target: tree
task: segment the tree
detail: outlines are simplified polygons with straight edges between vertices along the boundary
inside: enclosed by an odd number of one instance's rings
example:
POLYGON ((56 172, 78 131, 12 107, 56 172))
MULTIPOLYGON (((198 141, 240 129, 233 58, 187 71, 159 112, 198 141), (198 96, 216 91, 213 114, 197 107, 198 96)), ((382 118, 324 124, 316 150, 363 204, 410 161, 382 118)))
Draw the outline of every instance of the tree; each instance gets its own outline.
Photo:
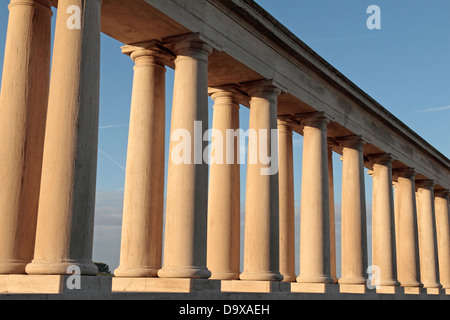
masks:
POLYGON ((100 262, 94 262, 94 263, 98 268, 98 275, 111 275, 111 272, 108 265, 104 263, 100 262))

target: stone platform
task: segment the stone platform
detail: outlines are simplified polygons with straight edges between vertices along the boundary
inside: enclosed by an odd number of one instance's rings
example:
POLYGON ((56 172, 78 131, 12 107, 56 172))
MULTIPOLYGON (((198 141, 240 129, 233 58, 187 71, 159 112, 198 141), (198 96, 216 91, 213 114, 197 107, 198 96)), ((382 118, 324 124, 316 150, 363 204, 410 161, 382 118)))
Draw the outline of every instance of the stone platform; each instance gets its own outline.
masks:
POLYGON ((403 288, 396 288, 396 290, 373 290, 356 288, 353 292, 350 287, 343 287, 337 284, 330 284, 323 286, 318 285, 261 281, 230 281, 208 280, 178 279, 94 277, 82 276, 76 280, 71 276, 51 276, 8 275, 0 277, 0 300, 133 300, 224 300, 231 300, 235 301, 244 300, 373 300, 450 300, 450 292, 441 289, 430 292, 425 289, 417 290, 413 293, 403 288), (80 289, 73 288, 77 281, 80 285, 80 289))

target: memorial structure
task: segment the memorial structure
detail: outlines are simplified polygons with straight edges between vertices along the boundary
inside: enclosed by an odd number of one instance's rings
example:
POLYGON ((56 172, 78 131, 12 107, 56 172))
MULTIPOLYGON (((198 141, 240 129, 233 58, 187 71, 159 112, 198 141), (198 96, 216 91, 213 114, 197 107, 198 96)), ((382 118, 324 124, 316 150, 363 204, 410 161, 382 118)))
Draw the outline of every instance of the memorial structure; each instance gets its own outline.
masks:
MULTIPOLYGON (((449 214, 450 160, 405 125, 314 52, 252 0, 11 0, 0 100, 0 293, 64 293, 73 267, 80 272, 81 292, 140 293, 144 294, 188 292, 221 298, 221 293, 266 294, 287 298, 316 293, 338 299, 352 293, 371 298, 381 295, 403 298, 450 297, 450 233, 449 214), (97 269, 92 261, 98 132, 101 31, 124 44, 121 50, 135 62, 128 148, 120 265, 109 285, 97 277, 97 269), (238 149, 236 136, 221 142, 231 147, 210 166, 192 153, 185 162, 165 161, 165 68, 175 69, 171 132, 187 132, 192 139, 208 130, 208 94, 215 101, 213 127, 224 136, 239 129, 239 107, 250 108, 250 130, 267 133, 264 139, 259 135, 249 135, 249 149, 271 156, 270 165, 258 157, 247 163, 246 199, 240 199, 238 149), (304 135, 300 236, 294 233, 293 132, 304 135), (369 168, 373 181, 372 247, 376 289, 368 290, 368 248, 364 177, 364 169, 369 168), (334 185, 342 185, 341 276, 337 280, 334 202, 334 185), (342 155, 342 181, 333 181, 332 152, 342 155), (57 7, 54 47, 51 58, 51 28, 52 6, 57 7), (245 201, 245 240, 240 238, 240 203, 245 201), (300 274, 295 271, 295 238, 300 237, 300 274), (164 228, 164 169, 168 168, 167 199, 164 228), (240 242, 244 241, 244 270, 240 270, 240 242), (276 172, 267 169, 276 162, 276 172)), ((173 138, 169 152, 179 152, 173 138)))

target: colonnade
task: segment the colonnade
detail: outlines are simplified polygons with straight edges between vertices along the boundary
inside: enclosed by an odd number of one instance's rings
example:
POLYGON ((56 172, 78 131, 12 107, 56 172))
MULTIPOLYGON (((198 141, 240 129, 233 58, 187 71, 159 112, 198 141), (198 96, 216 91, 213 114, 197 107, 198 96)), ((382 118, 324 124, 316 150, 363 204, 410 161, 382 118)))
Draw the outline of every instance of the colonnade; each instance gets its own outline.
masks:
MULTIPOLYGON (((380 287, 402 287, 450 288, 450 251, 449 190, 435 189, 433 180, 416 181, 414 168, 392 169, 395 154, 364 154, 365 139, 358 135, 330 137, 328 130, 331 120, 326 113, 316 112, 278 117, 277 106, 282 89, 270 80, 208 88, 208 60, 215 46, 199 33, 172 37, 164 42, 153 40, 125 46, 122 51, 135 61, 125 188, 120 265, 115 272, 115 277, 138 278, 150 277, 258 281, 277 281, 317 284, 366 285, 368 261, 364 168, 370 166, 373 180, 372 236, 373 262, 380 270, 380 287), (240 182, 239 147, 235 136, 229 138, 226 132, 239 130, 239 108, 242 103, 250 108, 250 130, 267 132, 262 144, 260 136, 250 134, 245 205, 244 270, 240 272, 240 182), (172 111, 170 154, 178 153, 179 131, 188 132, 192 153, 178 164, 169 156, 165 223, 164 229, 165 72, 166 65, 175 66, 174 96, 172 111), (295 254, 293 148, 292 140, 294 125, 301 124, 303 139, 300 251, 300 274, 295 274, 295 254), (233 155, 210 165, 197 158, 199 147, 201 156, 206 145, 196 145, 197 136, 203 137, 208 127, 208 93, 214 101, 213 127, 227 137, 222 145, 230 145, 233 155), (342 276, 337 280, 336 269, 335 209, 332 149, 342 149, 342 232, 341 246, 342 276), (277 159, 279 170, 274 174, 262 174, 272 165, 259 158, 250 162, 250 151, 277 159), (278 141, 278 148, 273 147, 273 141, 278 141)), ((0 274, 66 274, 69 266, 78 265, 83 275, 95 275, 97 270, 92 261, 92 253, 98 131, 100 40, 100 1, 59 0, 52 69, 50 78, 50 2, 43 0, 11 0, 0 106, 0 204, 0 274), (67 7, 78 4, 82 10, 83 28, 72 30, 67 28, 67 7)))

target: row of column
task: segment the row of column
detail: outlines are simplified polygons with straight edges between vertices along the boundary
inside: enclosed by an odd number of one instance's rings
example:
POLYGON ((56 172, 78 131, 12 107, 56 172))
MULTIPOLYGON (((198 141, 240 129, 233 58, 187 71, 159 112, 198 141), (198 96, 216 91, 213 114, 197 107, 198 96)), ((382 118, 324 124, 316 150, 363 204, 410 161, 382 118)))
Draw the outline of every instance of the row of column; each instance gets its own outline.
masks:
MULTIPOLYGON (((246 271, 240 275, 240 199, 239 136, 234 133, 239 127, 239 110, 241 99, 248 99, 242 90, 236 87, 210 88, 209 92, 214 100, 213 128, 229 139, 221 146, 231 146, 233 153, 231 161, 225 153, 211 165, 209 176, 207 163, 195 157, 199 147, 201 156, 208 143, 202 139, 208 126, 208 57, 212 51, 212 47, 199 39, 188 35, 188 39, 177 39, 176 43, 166 43, 173 55, 156 40, 124 47, 124 53, 130 54, 136 65, 134 79, 125 193, 120 266, 114 273, 118 277, 205 278, 282 280, 278 267, 278 197, 278 176, 261 175, 261 170, 268 165, 259 161, 248 166, 247 200, 246 217, 246 271), (165 65, 169 59, 175 59, 174 96, 172 110, 171 139, 169 155, 179 152, 177 147, 181 139, 188 139, 192 151, 186 162, 177 163, 169 156, 164 244, 162 244, 164 200, 164 99, 165 65), (178 137, 178 130, 188 133, 186 137, 178 137), (197 146, 199 136, 204 145, 197 146), (234 130, 231 137, 226 130, 234 130), (160 260, 164 251, 164 263, 160 260), (202 131, 197 133, 199 123, 202 131)), ((260 82, 247 86, 251 108, 250 127, 256 131, 263 129, 269 132, 268 141, 272 141, 271 137, 272 131, 277 129, 277 98, 281 91, 267 82, 260 82)), ((255 149, 258 154, 261 146, 253 135, 249 141, 249 149, 255 149)))
MULTIPOLYGON (((282 281, 297 281, 303 283, 336 283, 336 263, 332 147, 337 143, 343 150, 342 200, 342 276, 338 282, 344 284, 366 284, 367 246, 364 178, 364 141, 358 136, 327 138, 327 127, 330 120, 322 113, 300 115, 304 137, 301 212, 300 275, 295 277, 293 162, 292 129, 286 119, 277 120, 277 101, 281 91, 268 81, 209 90, 214 102, 213 128, 223 132, 239 129, 239 103, 250 97, 250 130, 267 130, 267 143, 261 144, 257 136, 249 136, 249 149, 279 159, 279 172, 272 175, 260 174, 271 165, 257 157, 257 162, 248 161, 246 187, 244 269, 240 274, 240 206, 238 144, 233 136, 234 162, 212 163, 208 179, 208 165, 192 152, 189 161, 179 164, 169 159, 164 249, 163 244, 164 178, 165 66, 174 60, 175 76, 171 131, 184 130, 189 132, 190 146, 204 150, 206 145, 196 145, 196 137, 203 136, 208 126, 208 58, 213 48, 197 35, 188 35, 164 46, 156 40, 124 47, 123 52, 131 56, 135 64, 126 178, 120 267, 114 272, 117 277, 203 278, 282 281), (278 150, 271 147, 274 130, 278 129, 278 150), (203 125, 200 133, 196 122, 203 125)), ((52 69, 50 83, 50 3, 43 0, 11 0, 0 105, 1 183, 8 187, 0 189, 0 274, 66 274, 69 266, 78 264, 83 274, 94 275, 97 271, 92 261, 92 252, 98 124, 100 25, 100 1, 59 0, 52 69), (67 29, 67 7, 77 4, 82 10, 83 28, 67 29)), ((392 157, 384 154, 368 156, 373 168, 373 262, 381 269, 381 285, 439 287, 438 275, 445 288, 450 287, 449 191, 434 192, 432 181, 414 181, 415 172, 411 169, 392 170, 392 157), (396 183, 395 202, 391 187, 395 175, 396 183)), ((172 136, 170 154, 177 152, 178 140, 172 136)))
MULTIPOLYGON (((269 130, 278 128, 279 173, 275 175, 261 175, 261 169, 268 164, 248 162, 245 219, 244 271, 240 274, 240 192, 238 146, 235 135, 231 140, 222 141, 221 145, 232 145, 233 155, 231 164, 223 153, 221 164, 212 163, 210 167, 209 190, 205 163, 195 164, 194 155, 189 164, 175 164, 169 161, 165 241, 164 250, 162 246, 163 188, 162 177, 156 178, 152 174, 164 172, 163 153, 164 129, 154 124, 163 122, 164 99, 161 95, 164 81, 164 58, 171 58, 159 43, 152 41, 124 48, 124 52, 130 54, 136 63, 129 151, 128 156, 121 262, 114 274, 119 277, 135 277, 146 276, 281 281, 297 281, 303 283, 336 283, 336 257, 332 150, 337 144, 342 148, 343 158, 342 239, 342 276, 338 283, 365 285, 367 280, 367 231, 364 180, 364 140, 359 136, 327 138, 327 126, 330 121, 322 112, 300 115, 304 136, 301 219, 300 260, 300 276, 295 276, 293 163, 292 128, 286 119, 277 119, 277 100, 280 90, 264 82, 240 87, 232 86, 210 89, 214 105, 213 129, 218 130, 228 139, 227 130, 239 130, 239 103, 248 95, 250 99, 250 130, 269 130), (164 265, 160 261, 164 251, 164 265)), ((395 170, 395 176, 400 185, 394 214, 392 156, 388 154, 368 155, 373 168, 373 262, 379 267, 381 286, 420 286, 422 281, 427 288, 437 284, 426 280, 432 274, 426 254, 434 251, 428 246, 434 237, 429 219, 420 222, 429 229, 425 232, 407 227, 413 217, 434 216, 434 209, 430 205, 430 198, 418 212, 414 206, 414 186, 418 187, 417 199, 422 201, 423 185, 409 176, 410 188, 405 190, 404 183, 399 183, 411 169, 395 170), (410 264, 410 256, 419 261, 418 247, 409 239, 420 234, 421 278, 410 264)), ((175 45, 175 77, 172 133, 179 129, 187 129, 191 137, 195 137, 194 121, 200 121, 206 127, 207 58, 211 50, 204 42, 190 41, 175 45)), ((441 279, 449 279, 449 250, 448 193, 436 193, 436 216, 439 216, 439 239, 441 279)), ((250 135, 249 150, 257 150, 262 146, 250 135)), ((171 155, 178 140, 171 142, 171 155)), ((270 150, 270 143, 266 143, 266 153, 270 150)))
POLYGON ((66 274, 70 265, 79 265, 82 274, 95 275, 98 269, 92 261, 92 251, 97 161, 100 60, 100 30, 101 0, 59 0, 53 51, 52 71, 50 76, 51 42, 51 3, 47 0, 11 0, 5 52, 0 103, 0 217, 0 274, 66 274), (80 9, 81 28, 69 28, 67 22, 70 17, 68 8, 75 5, 80 9))

